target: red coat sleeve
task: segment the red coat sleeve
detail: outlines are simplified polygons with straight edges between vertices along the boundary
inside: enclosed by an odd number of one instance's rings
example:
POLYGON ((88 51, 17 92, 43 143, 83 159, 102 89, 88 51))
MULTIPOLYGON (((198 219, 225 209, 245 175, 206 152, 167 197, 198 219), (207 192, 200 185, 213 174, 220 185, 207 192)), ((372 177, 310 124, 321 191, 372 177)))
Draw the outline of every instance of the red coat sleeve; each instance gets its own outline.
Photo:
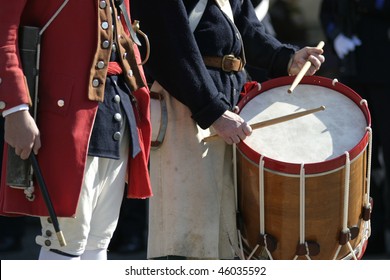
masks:
POLYGON ((28 89, 21 65, 18 48, 18 32, 20 17, 25 6, 27 0, 13 0, 2 3, 0 11, 0 113, 5 110, 21 104, 31 104, 28 89))

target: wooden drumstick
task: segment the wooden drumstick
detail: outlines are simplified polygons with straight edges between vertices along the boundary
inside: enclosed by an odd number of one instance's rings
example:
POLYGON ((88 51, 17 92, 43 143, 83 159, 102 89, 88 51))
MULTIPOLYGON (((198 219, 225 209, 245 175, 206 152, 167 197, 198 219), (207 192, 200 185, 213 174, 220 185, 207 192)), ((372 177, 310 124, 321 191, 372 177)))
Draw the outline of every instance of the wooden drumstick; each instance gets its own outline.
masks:
MULTIPOLYGON (((301 69, 295 78, 292 84, 288 90, 288 93, 292 93, 295 88, 299 83, 302 79, 310 67, 311 66, 311 62, 309 61, 307 61, 301 69)), ((322 49, 324 46, 324 41, 320 41, 316 48, 318 48, 322 49)))
MULTIPOLYGON (((249 126, 253 129, 256 129, 276 124, 294 119, 310 114, 320 111, 321 111, 325 110, 325 106, 320 106, 320 107, 303 111, 271 119, 252 124, 249 126)), ((204 138, 202 141, 204 142, 208 142, 216 139, 220 136, 218 134, 214 134, 204 138)))

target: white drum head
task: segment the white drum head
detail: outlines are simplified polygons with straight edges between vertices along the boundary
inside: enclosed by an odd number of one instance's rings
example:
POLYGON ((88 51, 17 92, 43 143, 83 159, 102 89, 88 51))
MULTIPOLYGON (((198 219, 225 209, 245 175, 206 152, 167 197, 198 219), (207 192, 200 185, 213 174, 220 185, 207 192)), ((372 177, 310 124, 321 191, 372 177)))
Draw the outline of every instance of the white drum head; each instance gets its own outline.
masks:
POLYGON ((325 106, 325 110, 281 123, 257 129, 244 141, 250 148, 264 156, 279 161, 293 163, 314 163, 329 160, 337 157, 354 148, 364 135, 366 131, 367 123, 365 116, 358 106, 346 96, 334 90, 319 86, 302 84, 291 94, 287 93, 288 85, 278 87, 262 92, 249 101, 241 110, 240 116, 250 124, 318 107, 325 106))

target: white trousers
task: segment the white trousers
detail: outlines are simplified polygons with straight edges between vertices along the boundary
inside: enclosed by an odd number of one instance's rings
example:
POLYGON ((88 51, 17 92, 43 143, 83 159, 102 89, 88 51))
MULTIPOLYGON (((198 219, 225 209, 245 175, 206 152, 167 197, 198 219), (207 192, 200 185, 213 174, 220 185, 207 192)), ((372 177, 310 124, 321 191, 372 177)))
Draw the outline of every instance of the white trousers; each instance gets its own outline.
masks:
POLYGON ((121 149, 121 156, 119 160, 104 158, 92 157, 88 157, 84 174, 84 182, 82 186, 75 218, 58 218, 59 224, 64 236, 67 246, 61 247, 57 238, 53 225, 49 222, 47 217, 41 217, 42 235, 36 236, 36 243, 42 246, 42 250, 57 250, 75 256, 81 256, 86 250, 91 251, 96 250, 107 249, 117 224, 121 205, 124 193, 125 181, 129 149, 129 133, 126 125, 123 125, 121 149))

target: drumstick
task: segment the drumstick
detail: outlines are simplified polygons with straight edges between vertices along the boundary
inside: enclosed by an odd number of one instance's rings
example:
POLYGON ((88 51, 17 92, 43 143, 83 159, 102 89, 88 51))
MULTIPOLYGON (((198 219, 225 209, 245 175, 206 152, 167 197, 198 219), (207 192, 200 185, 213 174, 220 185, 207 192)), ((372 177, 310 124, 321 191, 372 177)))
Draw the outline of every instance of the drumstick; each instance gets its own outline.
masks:
MULTIPOLYGON (((309 61, 307 61, 297 75, 294 80, 292 84, 288 90, 288 93, 292 93, 295 88, 299 83, 310 67, 311 66, 311 62, 309 61)), ((320 41, 316 48, 318 48, 322 49, 324 45, 324 41, 320 41)))
MULTIPOLYGON (((252 124, 250 126, 252 129, 256 129, 271 125, 276 124, 294 119, 310 114, 320 111, 325 110, 325 106, 320 106, 320 107, 299 112, 290 114, 283 116, 267 120, 252 124)), ((218 134, 214 134, 207 137, 203 138, 202 142, 208 142, 214 140, 219 136, 218 134)))

